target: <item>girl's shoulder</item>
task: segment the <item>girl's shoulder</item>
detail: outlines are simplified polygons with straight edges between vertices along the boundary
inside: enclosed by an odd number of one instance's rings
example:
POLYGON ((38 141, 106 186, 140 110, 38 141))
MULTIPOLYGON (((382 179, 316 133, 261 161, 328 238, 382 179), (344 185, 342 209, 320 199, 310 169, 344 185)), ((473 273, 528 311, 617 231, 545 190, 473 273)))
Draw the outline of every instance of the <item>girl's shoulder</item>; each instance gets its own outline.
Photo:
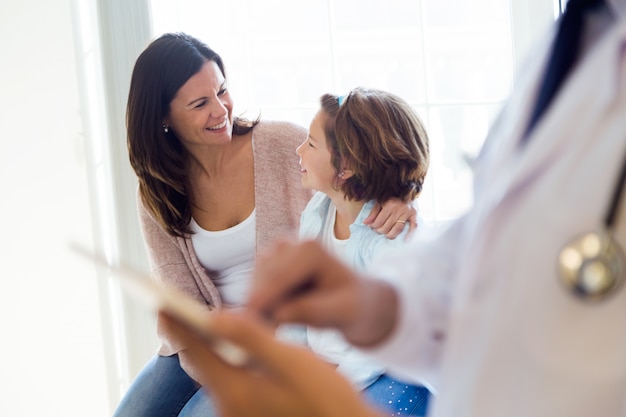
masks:
POLYGON ((325 216, 328 215, 330 204, 330 199, 324 193, 317 191, 309 201, 302 212, 300 219, 299 237, 303 239, 308 238, 317 237, 321 231, 324 221, 325 216))

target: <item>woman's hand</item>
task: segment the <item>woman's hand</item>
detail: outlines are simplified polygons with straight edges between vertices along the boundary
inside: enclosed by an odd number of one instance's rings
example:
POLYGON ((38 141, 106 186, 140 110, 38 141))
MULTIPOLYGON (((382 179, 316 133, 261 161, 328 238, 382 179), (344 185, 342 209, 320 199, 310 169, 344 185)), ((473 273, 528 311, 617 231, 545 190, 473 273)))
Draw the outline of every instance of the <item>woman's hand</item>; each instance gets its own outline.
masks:
POLYGON ((407 222, 409 223, 409 230, 407 234, 407 239, 412 234, 417 227, 417 209, 411 204, 398 199, 391 199, 382 204, 377 202, 364 222, 380 234, 385 234, 387 238, 394 239, 402 232, 407 222))
POLYGON ((187 328, 162 313, 160 317, 165 327, 187 346, 186 353, 189 359, 200 371, 200 383, 208 388, 222 417, 291 417, 295 416, 310 417, 338 417, 343 416, 382 417, 376 411, 365 405, 349 383, 333 367, 317 358, 313 352, 307 349, 278 342, 273 336, 272 330, 250 313, 219 311, 207 315, 207 329, 218 337, 225 338, 245 349, 251 355, 252 363, 246 367, 234 367, 219 359, 208 344, 187 328))

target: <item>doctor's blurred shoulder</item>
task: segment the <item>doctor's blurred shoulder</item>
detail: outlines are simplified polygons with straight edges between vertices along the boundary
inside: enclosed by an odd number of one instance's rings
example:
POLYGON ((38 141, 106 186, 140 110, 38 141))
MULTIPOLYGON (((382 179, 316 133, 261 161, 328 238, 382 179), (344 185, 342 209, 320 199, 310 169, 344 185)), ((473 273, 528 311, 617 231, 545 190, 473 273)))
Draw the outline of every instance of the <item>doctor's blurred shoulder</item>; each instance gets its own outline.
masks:
POLYGON ((626 1, 570 0, 566 14, 555 24, 553 36, 532 53, 476 162, 473 207, 433 238, 417 237, 407 246, 381 259, 364 274, 351 270, 314 242, 281 242, 258 260, 254 288, 245 313, 220 312, 207 319, 207 328, 247 349, 256 364, 252 369, 228 366, 194 335, 168 321, 168 326, 192 348, 192 360, 203 369, 203 383, 209 387, 223 416, 286 416, 306 404, 310 416, 377 415, 340 378, 307 352, 272 339, 260 316, 276 322, 301 322, 312 326, 337 328, 353 344, 397 375, 433 387, 436 396, 428 415, 443 417, 552 416, 582 417, 592 415, 615 417, 626 415, 626 296, 625 275, 626 217, 623 193, 626 171, 626 1), (561 79, 552 72, 568 59, 574 63, 561 79), (561 44, 572 39, 581 34, 580 44, 561 44), (582 18, 573 13, 586 9, 582 18), (569 57, 557 57, 562 52, 569 52, 569 57))

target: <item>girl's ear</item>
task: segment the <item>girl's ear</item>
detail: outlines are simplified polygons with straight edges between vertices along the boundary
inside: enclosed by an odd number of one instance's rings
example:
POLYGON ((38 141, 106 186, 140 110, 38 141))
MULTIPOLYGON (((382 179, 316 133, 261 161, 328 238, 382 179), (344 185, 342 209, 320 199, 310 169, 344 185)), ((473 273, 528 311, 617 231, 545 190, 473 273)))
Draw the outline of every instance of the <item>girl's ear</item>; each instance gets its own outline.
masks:
POLYGON ((349 168, 349 164, 346 158, 342 158, 341 165, 342 167, 337 176, 340 184, 344 184, 343 183, 354 175, 354 171, 349 168))
POLYGON ((340 179, 345 181, 354 175, 354 173, 351 169, 345 168, 344 168, 339 172, 338 176, 340 179))

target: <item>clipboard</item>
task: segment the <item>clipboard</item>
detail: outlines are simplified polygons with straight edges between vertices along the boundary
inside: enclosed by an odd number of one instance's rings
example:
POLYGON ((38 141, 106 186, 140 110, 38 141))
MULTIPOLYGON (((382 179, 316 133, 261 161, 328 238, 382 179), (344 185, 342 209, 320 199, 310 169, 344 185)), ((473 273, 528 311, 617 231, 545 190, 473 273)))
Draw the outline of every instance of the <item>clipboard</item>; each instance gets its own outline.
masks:
POLYGON ((72 242, 69 246, 72 251, 84 259, 92 262, 99 266, 107 269, 115 279, 117 279, 123 289, 127 293, 150 309, 166 312, 171 317, 194 332, 207 343, 220 358, 230 365, 238 367, 245 366, 250 363, 250 355, 241 347, 229 341, 212 334, 206 327, 206 307, 173 286, 156 282, 148 275, 126 266, 118 266, 110 265, 103 256, 92 252, 83 246, 72 242))

